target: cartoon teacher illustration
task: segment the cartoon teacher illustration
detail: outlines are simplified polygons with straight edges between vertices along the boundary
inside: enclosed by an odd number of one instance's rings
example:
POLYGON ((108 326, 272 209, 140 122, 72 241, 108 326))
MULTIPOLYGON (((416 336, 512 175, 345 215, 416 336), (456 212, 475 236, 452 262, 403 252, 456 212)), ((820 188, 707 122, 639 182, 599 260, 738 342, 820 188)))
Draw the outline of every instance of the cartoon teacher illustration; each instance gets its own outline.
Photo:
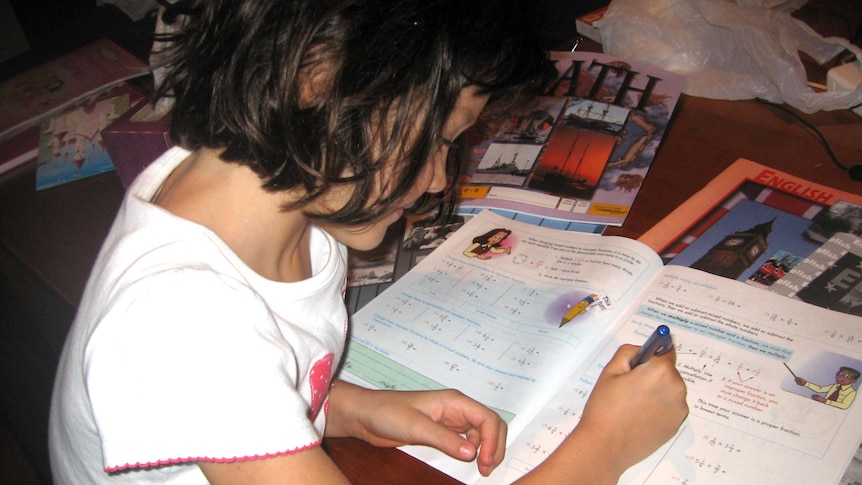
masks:
POLYGON ((851 385, 856 382, 860 376, 860 372, 853 368, 841 366, 836 374, 834 384, 822 386, 809 382, 805 379, 800 377, 795 377, 795 381, 797 385, 804 386, 812 390, 816 393, 812 395, 812 399, 825 404, 842 409, 847 409, 856 397, 856 389, 851 385))
POLYGON ((495 254, 511 254, 511 247, 502 247, 501 243, 511 234, 511 230, 503 228, 496 228, 480 236, 473 238, 472 243, 463 253, 466 256, 486 260, 492 256, 488 253, 495 254))

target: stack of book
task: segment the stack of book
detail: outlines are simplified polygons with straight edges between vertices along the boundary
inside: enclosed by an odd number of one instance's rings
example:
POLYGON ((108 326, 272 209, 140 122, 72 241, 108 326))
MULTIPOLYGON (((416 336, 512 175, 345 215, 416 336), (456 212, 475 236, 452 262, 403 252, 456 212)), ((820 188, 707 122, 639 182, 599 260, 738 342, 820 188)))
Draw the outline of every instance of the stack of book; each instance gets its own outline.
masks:
POLYGON ((100 40, 0 83, 0 175, 29 162, 39 161, 37 188, 43 188, 113 169, 101 138, 101 131, 111 122, 144 97, 125 81, 148 74, 149 66, 109 40, 100 40))

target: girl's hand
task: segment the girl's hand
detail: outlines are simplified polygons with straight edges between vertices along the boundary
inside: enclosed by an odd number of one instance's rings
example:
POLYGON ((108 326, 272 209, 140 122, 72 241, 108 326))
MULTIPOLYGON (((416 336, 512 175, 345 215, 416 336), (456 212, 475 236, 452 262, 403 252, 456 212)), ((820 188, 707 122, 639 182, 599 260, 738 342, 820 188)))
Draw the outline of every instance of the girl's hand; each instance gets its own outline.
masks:
POLYGON ((601 438, 613 452, 612 456, 617 459, 623 470, 647 457, 673 436, 688 413, 685 384, 675 367, 675 349, 654 358, 632 370, 629 363, 639 350, 637 346, 623 345, 603 370, 596 385, 591 394, 578 427, 580 431, 601 438))
POLYGON ((675 367, 675 354, 673 350, 663 355, 655 357, 634 369, 629 366, 639 347, 624 344, 605 367, 591 393, 581 419, 575 428, 555 451, 545 461, 519 480, 517 484, 578 483, 603 484, 616 484, 620 476, 626 469, 647 457, 675 434, 688 412, 685 384, 675 367))
POLYGON ((450 456, 465 461, 476 459, 480 474, 487 476, 502 460, 505 452, 506 424, 496 413, 474 400, 455 390, 410 392, 398 391, 377 391, 369 390, 338 380, 330 391, 330 402, 326 437, 347 436, 360 438, 375 446, 394 447, 409 444, 427 445, 438 449, 450 456))

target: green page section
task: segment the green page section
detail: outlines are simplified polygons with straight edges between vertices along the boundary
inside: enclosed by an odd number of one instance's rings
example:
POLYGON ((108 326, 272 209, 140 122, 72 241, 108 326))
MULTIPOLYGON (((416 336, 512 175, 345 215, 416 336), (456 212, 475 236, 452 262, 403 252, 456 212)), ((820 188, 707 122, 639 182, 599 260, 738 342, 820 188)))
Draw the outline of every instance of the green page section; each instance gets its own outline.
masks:
MULTIPOLYGON (((343 369, 353 375, 381 389, 408 391, 437 390, 447 388, 442 384, 414 371, 403 365, 357 342, 353 339, 347 347, 344 359, 343 369)), ((491 408, 496 412, 509 424, 515 416, 512 412, 491 408)))

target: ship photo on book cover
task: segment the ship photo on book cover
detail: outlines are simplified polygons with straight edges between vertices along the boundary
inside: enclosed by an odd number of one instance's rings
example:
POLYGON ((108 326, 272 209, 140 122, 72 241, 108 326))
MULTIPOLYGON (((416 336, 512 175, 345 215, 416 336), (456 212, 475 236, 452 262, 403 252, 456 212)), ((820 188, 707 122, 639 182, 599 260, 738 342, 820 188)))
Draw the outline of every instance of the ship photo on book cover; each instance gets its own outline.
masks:
POLYGON ((467 214, 490 208, 500 213, 517 212, 543 218, 569 221, 601 227, 622 224, 640 189, 664 137, 683 87, 684 77, 639 63, 623 61, 605 54, 586 52, 552 52, 550 56, 556 66, 559 77, 550 90, 527 109, 495 118, 483 116, 474 128, 465 135, 467 165, 461 177, 458 193, 459 212, 467 214))

